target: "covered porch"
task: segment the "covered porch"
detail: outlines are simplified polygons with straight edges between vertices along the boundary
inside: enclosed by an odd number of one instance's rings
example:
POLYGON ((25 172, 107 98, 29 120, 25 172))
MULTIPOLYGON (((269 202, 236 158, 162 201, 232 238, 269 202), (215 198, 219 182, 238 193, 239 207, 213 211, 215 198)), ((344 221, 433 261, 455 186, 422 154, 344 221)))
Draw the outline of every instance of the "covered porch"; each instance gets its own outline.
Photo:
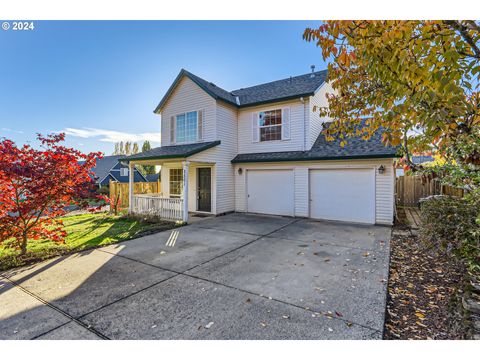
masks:
POLYGON ((195 214, 211 215, 216 213, 215 204, 215 162, 201 161, 191 156, 210 147, 215 146, 210 143, 172 146, 156 148, 148 152, 132 155, 121 160, 129 163, 129 214, 144 215, 170 221, 189 222, 190 215, 195 214), (134 194, 133 170, 136 165, 150 165, 161 166, 161 189, 159 193, 139 194, 134 194))

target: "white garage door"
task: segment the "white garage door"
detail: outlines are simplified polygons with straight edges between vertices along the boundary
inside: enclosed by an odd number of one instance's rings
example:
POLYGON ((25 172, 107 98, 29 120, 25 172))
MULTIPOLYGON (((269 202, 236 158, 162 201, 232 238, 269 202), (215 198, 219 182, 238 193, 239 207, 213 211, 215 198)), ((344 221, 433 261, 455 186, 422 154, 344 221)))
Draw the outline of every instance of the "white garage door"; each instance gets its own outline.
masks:
POLYGON ((292 170, 247 170, 247 211, 257 213, 294 216, 294 178, 292 170))
POLYGON ((322 219, 346 221, 364 223, 375 223, 375 174, 374 169, 339 169, 325 170, 310 170, 310 217, 318 219, 322 219))

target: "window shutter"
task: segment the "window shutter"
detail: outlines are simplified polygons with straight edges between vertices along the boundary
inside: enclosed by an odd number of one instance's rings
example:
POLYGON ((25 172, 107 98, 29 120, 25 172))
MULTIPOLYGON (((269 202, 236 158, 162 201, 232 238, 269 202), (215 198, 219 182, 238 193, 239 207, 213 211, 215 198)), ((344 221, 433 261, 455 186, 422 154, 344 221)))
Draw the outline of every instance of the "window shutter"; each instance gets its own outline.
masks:
POLYGON ((203 132, 204 122, 203 124, 204 118, 204 110, 199 110, 198 113, 197 121, 198 121, 197 125, 198 137, 197 135, 198 140, 203 140, 203 132))
POLYGON ((291 135, 290 136, 291 131, 290 120, 290 108, 283 108, 282 111, 282 140, 289 140, 291 135))
POLYGON ((174 144, 175 142, 175 118, 173 115, 170 120, 170 144, 174 144))
POLYGON ((256 112, 252 114, 252 142, 258 142, 259 140, 259 125, 258 112, 257 114, 256 112))

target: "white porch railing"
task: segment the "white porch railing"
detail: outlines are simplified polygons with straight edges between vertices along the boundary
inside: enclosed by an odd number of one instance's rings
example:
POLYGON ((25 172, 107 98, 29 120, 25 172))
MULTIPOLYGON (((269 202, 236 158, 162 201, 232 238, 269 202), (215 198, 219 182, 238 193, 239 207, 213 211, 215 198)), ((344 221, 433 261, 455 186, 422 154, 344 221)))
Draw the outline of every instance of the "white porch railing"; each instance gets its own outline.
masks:
POLYGON ((183 199, 179 198, 170 198, 162 197, 161 194, 139 194, 133 196, 133 205, 132 212, 135 214, 154 216, 167 220, 179 221, 183 221, 183 199))

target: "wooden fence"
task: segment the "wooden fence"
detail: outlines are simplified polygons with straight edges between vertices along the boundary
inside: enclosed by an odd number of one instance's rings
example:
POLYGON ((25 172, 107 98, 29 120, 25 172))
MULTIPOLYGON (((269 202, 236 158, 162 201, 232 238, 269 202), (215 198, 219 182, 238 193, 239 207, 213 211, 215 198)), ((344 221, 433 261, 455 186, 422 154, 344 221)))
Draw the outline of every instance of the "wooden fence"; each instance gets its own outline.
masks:
MULTIPOLYGON (((111 201, 115 204, 118 197, 118 208, 127 208, 129 205, 129 184, 116 182, 110 180, 109 187, 110 197, 111 201)), ((134 183, 134 194, 144 194, 161 193, 161 184, 158 180, 158 182, 138 182, 134 183)))
POLYGON ((426 197, 433 195, 449 195, 463 197, 464 193, 464 190, 446 185, 442 185, 438 179, 427 180, 429 179, 422 180, 422 177, 418 176, 401 176, 396 178, 395 194, 396 204, 402 206, 414 206, 418 205, 420 199, 426 197))

